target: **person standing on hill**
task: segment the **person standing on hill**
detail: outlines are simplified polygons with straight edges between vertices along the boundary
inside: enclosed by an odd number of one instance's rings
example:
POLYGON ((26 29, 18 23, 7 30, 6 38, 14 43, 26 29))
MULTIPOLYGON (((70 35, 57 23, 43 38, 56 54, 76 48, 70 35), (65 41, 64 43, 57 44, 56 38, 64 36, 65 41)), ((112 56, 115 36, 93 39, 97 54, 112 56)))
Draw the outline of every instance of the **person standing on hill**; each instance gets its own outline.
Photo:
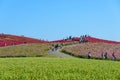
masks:
POLYGON ((107 51, 104 55, 104 59, 108 59, 108 56, 107 51))
POLYGON ((90 53, 89 51, 87 56, 89 60, 91 57, 91 52, 90 53))
POLYGON ((114 51, 112 54, 112 60, 115 61, 116 59, 114 51))
POLYGON ((79 42, 80 43, 84 42, 83 41, 82 37, 81 35, 79 42))
POLYGON ((101 56, 101 58, 104 59, 104 53, 102 51, 101 56))

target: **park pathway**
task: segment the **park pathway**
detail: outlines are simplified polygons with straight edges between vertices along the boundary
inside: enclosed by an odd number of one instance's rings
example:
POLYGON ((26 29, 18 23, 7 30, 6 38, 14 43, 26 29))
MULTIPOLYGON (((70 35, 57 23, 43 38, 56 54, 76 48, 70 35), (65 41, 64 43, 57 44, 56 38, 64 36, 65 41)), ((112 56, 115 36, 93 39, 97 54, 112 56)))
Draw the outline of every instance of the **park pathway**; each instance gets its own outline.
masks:
POLYGON ((49 53, 54 56, 62 58, 75 58, 75 57, 64 53, 60 52, 60 49, 59 49, 55 51, 49 50, 49 53))

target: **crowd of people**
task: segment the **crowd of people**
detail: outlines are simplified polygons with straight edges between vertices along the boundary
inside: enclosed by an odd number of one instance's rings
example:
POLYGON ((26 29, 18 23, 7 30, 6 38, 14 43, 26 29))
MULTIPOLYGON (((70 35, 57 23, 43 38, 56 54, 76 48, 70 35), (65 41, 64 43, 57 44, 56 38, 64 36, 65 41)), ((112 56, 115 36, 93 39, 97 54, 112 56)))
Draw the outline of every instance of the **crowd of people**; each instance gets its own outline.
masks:
MULTIPOLYGON (((103 53, 102 51, 101 56, 101 58, 107 60, 108 58, 108 53, 107 52, 103 53)), ((115 53, 113 51, 112 56, 112 60, 115 61, 116 59, 115 53)), ((89 60, 92 56, 91 53, 92 52, 88 52, 87 56, 89 60)))
POLYGON ((89 39, 88 41, 89 35, 83 35, 78 38, 80 39, 75 39, 79 37, 74 37, 70 36, 62 40, 69 41, 79 41, 79 43, 85 43, 89 41, 89 39))
POLYGON ((55 51, 62 48, 63 47, 63 43, 59 43, 61 44, 52 44, 52 46, 51 50, 54 51, 55 51))
POLYGON ((88 41, 88 37, 90 36, 84 35, 82 36, 80 36, 80 43, 87 43, 88 41))

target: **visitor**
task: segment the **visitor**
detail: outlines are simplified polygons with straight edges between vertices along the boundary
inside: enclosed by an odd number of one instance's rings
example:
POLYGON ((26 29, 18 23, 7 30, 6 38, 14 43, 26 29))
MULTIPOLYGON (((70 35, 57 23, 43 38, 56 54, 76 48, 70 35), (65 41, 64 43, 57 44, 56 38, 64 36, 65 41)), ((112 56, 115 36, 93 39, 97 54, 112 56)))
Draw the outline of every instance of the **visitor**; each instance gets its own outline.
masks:
POLYGON ((69 36, 69 40, 72 39, 72 36, 69 36))
POLYGON ((54 47, 55 48, 53 43, 52 46, 52 51, 54 51, 54 47))
POLYGON ((79 42, 82 43, 83 41, 82 37, 81 35, 80 40, 79 42))
POLYGON ((104 55, 104 59, 108 59, 108 56, 107 51, 104 55))
POLYGON ((101 58, 104 59, 104 53, 102 51, 101 56, 101 58))
POLYGON ((88 59, 92 58, 91 57, 91 52, 88 52, 88 59))
POLYGON ((116 59, 114 51, 112 54, 112 60, 115 61, 116 59))
POLYGON ((60 46, 61 49, 63 47, 63 43, 61 43, 60 46))
POLYGON ((59 46, 57 43, 55 46, 55 50, 57 50, 59 46))

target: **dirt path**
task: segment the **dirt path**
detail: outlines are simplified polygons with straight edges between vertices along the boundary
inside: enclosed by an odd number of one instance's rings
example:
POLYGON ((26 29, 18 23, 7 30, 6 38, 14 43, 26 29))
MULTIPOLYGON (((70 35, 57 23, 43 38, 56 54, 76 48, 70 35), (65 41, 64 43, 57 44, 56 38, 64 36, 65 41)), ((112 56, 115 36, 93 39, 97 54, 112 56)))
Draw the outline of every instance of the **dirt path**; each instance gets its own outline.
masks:
POLYGON ((52 56, 53 55, 57 57, 64 58, 75 58, 75 57, 64 53, 60 52, 60 49, 59 49, 55 51, 50 50, 49 52, 52 56))

